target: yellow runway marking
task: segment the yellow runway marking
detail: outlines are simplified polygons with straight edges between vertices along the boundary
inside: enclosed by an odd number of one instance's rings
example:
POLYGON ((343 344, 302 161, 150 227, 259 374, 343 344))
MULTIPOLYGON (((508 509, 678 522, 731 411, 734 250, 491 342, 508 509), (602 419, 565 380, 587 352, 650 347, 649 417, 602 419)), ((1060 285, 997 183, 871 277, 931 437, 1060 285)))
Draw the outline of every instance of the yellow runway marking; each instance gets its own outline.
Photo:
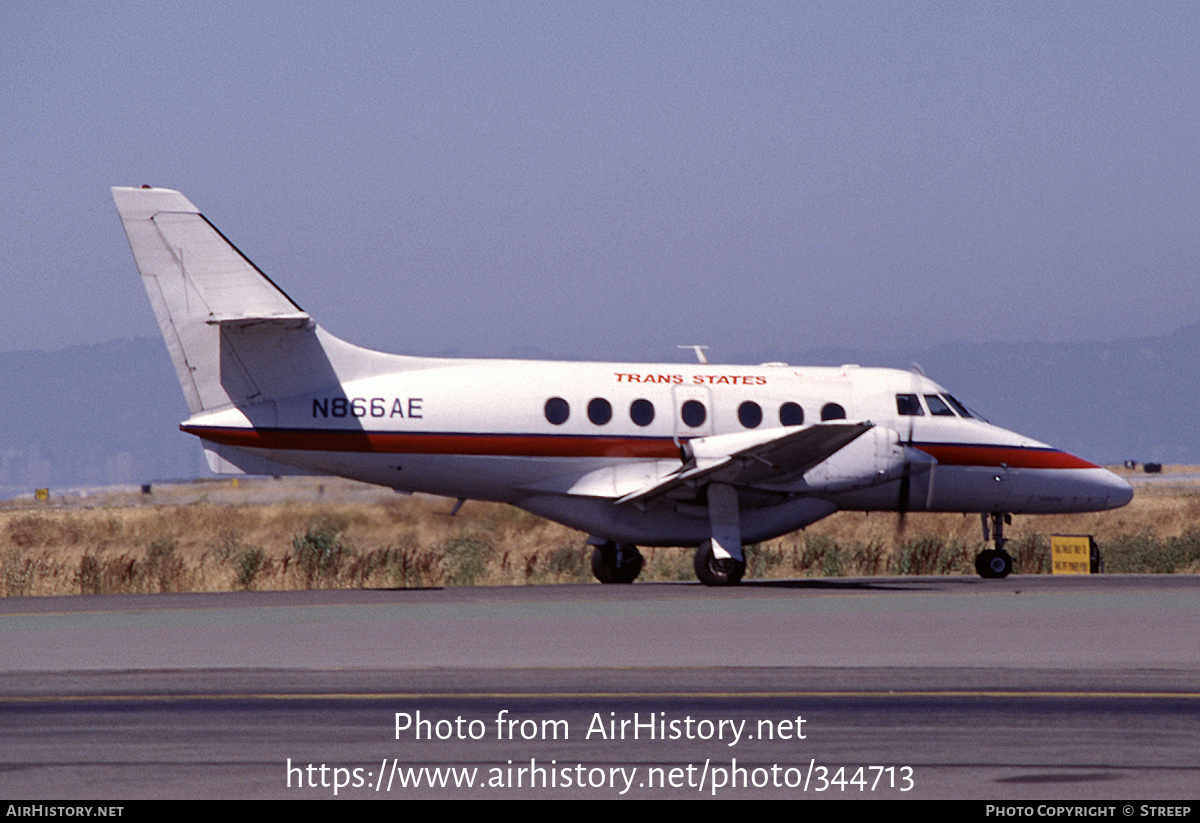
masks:
POLYGON ((0 703, 140 702, 167 702, 233 700, 294 702, 304 701, 373 700, 469 700, 492 699, 527 700, 562 699, 566 700, 684 698, 735 700, 797 698, 957 698, 984 697, 1010 699, 1035 698, 1150 699, 1200 699, 1200 692, 1132 692, 964 690, 888 691, 781 691, 759 692, 480 692, 460 693, 444 692, 380 693, 285 693, 149 695, 128 694, 106 695, 14 696, 0 698, 0 703))

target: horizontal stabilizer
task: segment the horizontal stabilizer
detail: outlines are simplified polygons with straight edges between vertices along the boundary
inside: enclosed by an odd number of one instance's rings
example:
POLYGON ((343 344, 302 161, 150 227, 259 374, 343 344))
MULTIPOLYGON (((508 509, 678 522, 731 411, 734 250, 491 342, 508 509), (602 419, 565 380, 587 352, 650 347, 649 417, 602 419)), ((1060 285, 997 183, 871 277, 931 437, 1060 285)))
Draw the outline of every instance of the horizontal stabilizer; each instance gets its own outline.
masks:
POLYGON ((210 325, 243 328, 253 326, 263 326, 274 327, 282 330, 310 328, 315 325, 309 315, 303 311, 289 315, 249 316, 210 316, 205 322, 210 325))

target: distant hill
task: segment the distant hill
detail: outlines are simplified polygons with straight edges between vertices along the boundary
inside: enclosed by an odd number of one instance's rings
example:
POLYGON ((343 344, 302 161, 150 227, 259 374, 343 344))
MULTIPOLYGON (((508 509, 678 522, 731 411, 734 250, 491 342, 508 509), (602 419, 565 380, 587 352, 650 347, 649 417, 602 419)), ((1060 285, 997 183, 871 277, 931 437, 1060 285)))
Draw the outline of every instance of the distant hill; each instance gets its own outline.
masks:
POLYGON ((144 338, 69 348, 51 352, 0 352, 0 495, 11 496, 45 486, 55 489, 191 478, 207 475, 206 463, 194 439, 178 431, 178 424, 188 413, 165 347, 159 339, 144 338))
MULTIPOLYGON (((844 363, 909 368, 913 363, 991 421, 1103 464, 1128 460, 1200 464, 1200 433, 1196 409, 1200 394, 1200 323, 1163 336, 1094 343, 950 344, 924 349, 873 352, 845 349, 746 353, 742 362, 778 360, 807 365, 838 365, 844 363)), ((42 352, 0 352, 0 496, 13 496, 43 485, 58 489, 209 476, 197 441, 177 429, 187 410, 163 344, 154 337, 42 352)), ((715 355, 715 362, 734 362, 715 355)))

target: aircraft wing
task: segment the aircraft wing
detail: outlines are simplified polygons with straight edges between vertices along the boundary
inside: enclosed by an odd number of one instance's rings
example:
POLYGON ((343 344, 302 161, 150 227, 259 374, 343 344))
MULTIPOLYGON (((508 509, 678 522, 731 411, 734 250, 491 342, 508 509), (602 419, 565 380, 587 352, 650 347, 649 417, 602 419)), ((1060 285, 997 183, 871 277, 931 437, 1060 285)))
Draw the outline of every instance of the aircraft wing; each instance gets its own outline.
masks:
POLYGON ((871 422, 839 422, 820 424, 789 431, 785 434, 738 448, 738 440, 744 441, 745 435, 728 435, 694 439, 685 444, 695 458, 670 477, 619 498, 615 503, 638 505, 682 491, 689 495, 707 483, 719 483, 734 486, 751 486, 764 483, 780 483, 798 478, 849 444, 874 427, 871 422), (722 449, 737 448, 722 454, 722 449))

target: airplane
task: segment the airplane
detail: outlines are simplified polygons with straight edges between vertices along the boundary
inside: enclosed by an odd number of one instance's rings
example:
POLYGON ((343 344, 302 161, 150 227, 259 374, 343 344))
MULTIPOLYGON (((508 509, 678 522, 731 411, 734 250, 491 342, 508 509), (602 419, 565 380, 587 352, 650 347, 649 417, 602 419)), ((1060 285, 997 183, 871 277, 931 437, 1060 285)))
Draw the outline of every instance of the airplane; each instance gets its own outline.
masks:
POLYGON ((1013 570, 1002 530, 1013 514, 1090 512, 1121 507, 1132 499, 1132 488, 1117 475, 1085 460, 986 422, 938 384, 915 372, 854 366, 800 367, 777 363, 754 365, 654 364, 431 358, 375 352, 342 341, 317 324, 176 190, 145 187, 113 187, 112 195, 191 413, 179 428, 199 438, 211 470, 219 474, 336 475, 395 489, 456 498, 504 502, 587 533, 593 572, 601 583, 632 583, 644 565, 638 545, 694 547, 695 575, 708 586, 737 585, 746 570, 744 546, 798 530, 838 511, 980 513, 988 547, 975 560, 982 577, 1003 578, 1013 570))

